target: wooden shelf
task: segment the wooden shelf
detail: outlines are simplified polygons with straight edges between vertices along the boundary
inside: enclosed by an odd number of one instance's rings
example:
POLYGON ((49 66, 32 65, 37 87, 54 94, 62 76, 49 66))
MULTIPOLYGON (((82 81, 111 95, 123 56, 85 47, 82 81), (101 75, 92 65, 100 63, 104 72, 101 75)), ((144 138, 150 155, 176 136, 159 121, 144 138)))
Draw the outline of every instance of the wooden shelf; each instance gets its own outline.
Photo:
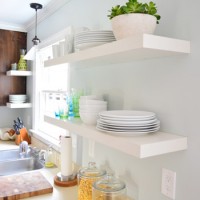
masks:
POLYGON ((13 70, 9 70, 11 71, 7 71, 7 76, 32 76, 32 72, 31 71, 27 71, 13 70))
POLYGON ((175 152, 187 149, 187 137, 180 136, 172 134, 161 132, 139 136, 131 137, 122 137, 110 135, 103 132, 97 131, 94 126, 88 126, 82 123, 81 120, 77 119, 70 121, 69 120, 65 121, 53 118, 54 117, 45 116, 44 119, 47 122, 68 130, 76 134, 93 140, 100 143, 108 146, 135 157, 140 158, 145 158, 153 156, 160 155, 168 153, 175 152))
POLYGON ((125 62, 129 62, 135 60, 163 57, 169 56, 186 54, 190 53, 190 42, 188 41, 170 38, 148 34, 144 34, 139 37, 131 37, 109 43, 99 46, 84 50, 57 58, 45 61, 44 66, 47 67, 67 63, 84 63, 97 64, 95 63, 102 64, 107 64, 125 62))
POLYGON ((30 103, 7 103, 7 107, 12 108, 31 108, 32 106, 32 104, 30 103))

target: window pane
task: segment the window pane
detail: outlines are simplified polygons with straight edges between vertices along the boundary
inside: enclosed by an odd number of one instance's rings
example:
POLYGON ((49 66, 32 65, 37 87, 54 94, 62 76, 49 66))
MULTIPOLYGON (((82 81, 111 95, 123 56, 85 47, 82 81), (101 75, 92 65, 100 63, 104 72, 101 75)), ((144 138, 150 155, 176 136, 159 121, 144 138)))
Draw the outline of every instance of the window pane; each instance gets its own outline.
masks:
POLYGON ((52 50, 51 46, 48 47, 44 48, 37 52, 37 68, 39 69, 36 74, 39 78, 37 80, 37 90, 36 94, 39 99, 39 101, 36 101, 36 105, 38 112, 38 114, 35 120, 39 121, 38 122, 38 130, 39 130, 45 133, 54 138, 59 139, 60 134, 61 135, 66 135, 67 131, 66 130, 44 122, 44 115, 47 113, 55 114, 55 100, 61 100, 64 94, 59 94, 48 92, 43 92, 44 90, 57 91, 68 91, 69 85, 69 68, 68 64, 66 64, 50 67, 44 67, 44 61, 47 60, 52 57, 52 50), (60 98, 55 98, 58 97, 60 98))
POLYGON ((48 90, 67 91, 68 89, 68 73, 69 75, 68 65, 66 64, 62 65, 49 67, 44 68, 43 75, 44 73, 44 81, 43 90, 48 90))

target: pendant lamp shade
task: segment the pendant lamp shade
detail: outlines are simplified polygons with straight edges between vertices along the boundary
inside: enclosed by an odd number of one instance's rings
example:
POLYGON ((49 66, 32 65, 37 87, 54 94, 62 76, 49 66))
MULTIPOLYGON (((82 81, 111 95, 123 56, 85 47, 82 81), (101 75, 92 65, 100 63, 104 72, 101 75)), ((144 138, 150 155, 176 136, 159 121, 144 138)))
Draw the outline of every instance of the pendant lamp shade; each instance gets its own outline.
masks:
POLYGON ((37 36, 37 11, 38 9, 42 9, 43 6, 41 4, 35 3, 31 3, 30 6, 31 8, 35 9, 36 13, 35 26, 35 36, 32 40, 34 46, 30 49, 24 57, 25 60, 35 60, 36 53, 37 47, 37 46, 40 42, 40 40, 37 36))
POLYGON ((32 48, 31 46, 31 48, 24 57, 25 60, 35 60, 37 47, 35 44, 32 48))

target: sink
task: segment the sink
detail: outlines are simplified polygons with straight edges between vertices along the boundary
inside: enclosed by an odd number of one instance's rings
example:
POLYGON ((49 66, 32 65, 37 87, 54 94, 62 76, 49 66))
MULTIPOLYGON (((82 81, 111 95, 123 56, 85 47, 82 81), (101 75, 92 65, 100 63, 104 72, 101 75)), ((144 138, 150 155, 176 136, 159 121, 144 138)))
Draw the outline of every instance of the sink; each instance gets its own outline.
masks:
POLYGON ((0 153, 0 162, 3 161, 9 160, 13 160, 20 159, 19 149, 12 149, 10 150, 1 150, 0 153))
POLYGON ((39 159, 39 158, 34 156, 31 151, 23 158, 20 156, 19 149, 13 149, 9 150, 1 150, 0 153, 0 176, 9 175, 24 172, 42 169, 44 166, 44 165, 39 159))
POLYGON ((38 170, 44 168, 44 166, 39 159, 33 158, 26 158, 24 159, 13 160, 9 160, 2 162, 0 162, 0 176, 10 175, 13 174, 25 172, 29 171, 38 170))

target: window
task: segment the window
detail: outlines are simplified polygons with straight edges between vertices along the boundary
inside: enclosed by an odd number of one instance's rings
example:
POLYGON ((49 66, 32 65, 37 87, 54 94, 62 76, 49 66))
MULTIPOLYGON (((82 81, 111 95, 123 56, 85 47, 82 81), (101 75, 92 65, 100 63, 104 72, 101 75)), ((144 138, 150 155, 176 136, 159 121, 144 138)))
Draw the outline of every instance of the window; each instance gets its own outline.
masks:
MULTIPOLYGON (((44 47, 40 47, 36 54, 35 73, 33 84, 33 102, 34 106, 33 115, 33 129, 36 131, 42 132, 55 139, 58 140, 60 135, 66 135, 67 131, 64 129, 55 126, 45 122, 44 119, 44 115, 46 114, 50 115, 54 115, 57 103, 57 102, 62 103, 66 103, 66 94, 69 88, 69 65, 67 64, 50 67, 44 67, 44 61, 48 60, 48 59, 52 58, 52 47, 55 43, 55 39, 48 39, 48 44, 44 47)), ((58 43, 63 40, 61 39, 56 42, 58 43)))

